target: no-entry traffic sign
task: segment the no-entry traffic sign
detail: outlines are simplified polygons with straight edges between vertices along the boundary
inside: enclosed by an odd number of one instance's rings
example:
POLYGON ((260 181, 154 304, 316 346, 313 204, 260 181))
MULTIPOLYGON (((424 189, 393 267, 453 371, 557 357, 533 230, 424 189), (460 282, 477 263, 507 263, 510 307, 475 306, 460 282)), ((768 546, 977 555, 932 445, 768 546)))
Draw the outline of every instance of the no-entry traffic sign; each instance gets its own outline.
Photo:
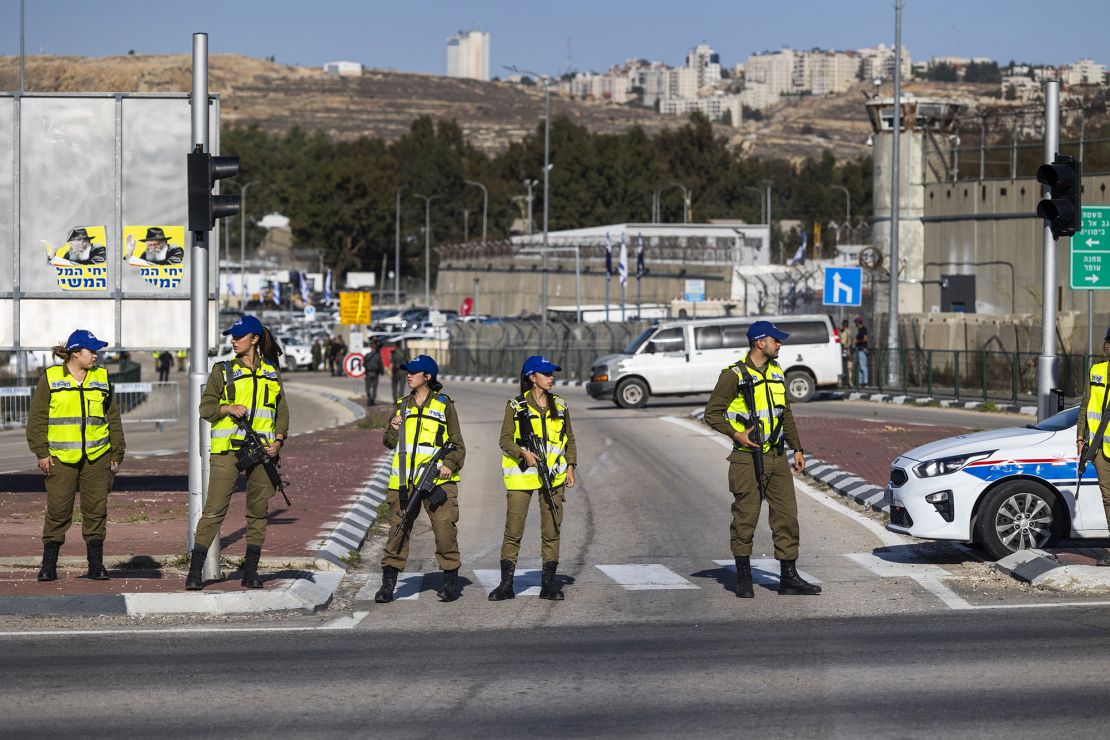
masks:
POLYGON ((363 355, 356 353, 351 353, 346 355, 343 362, 343 372, 349 377, 355 379, 362 378, 365 374, 363 355))

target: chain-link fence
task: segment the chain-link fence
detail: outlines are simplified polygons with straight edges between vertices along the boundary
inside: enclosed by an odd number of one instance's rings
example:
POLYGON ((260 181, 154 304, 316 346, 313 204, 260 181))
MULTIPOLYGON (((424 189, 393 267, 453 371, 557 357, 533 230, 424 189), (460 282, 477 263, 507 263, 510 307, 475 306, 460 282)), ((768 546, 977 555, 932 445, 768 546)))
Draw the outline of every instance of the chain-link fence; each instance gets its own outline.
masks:
POLYGON ((652 322, 617 322, 579 323, 549 320, 544 344, 542 322, 537 320, 514 320, 491 324, 456 322, 450 325, 450 359, 443 372, 466 376, 517 377, 525 357, 532 355, 546 355, 562 367, 559 379, 574 380, 588 380, 594 360, 603 355, 621 351, 652 322))

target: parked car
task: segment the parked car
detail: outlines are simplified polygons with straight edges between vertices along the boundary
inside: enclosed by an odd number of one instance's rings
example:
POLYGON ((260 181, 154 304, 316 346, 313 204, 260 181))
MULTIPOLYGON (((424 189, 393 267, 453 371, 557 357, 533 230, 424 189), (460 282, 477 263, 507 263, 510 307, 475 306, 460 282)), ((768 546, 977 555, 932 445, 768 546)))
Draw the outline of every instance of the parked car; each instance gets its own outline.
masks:
POLYGON ((1076 427, 1079 409, 1074 406, 1037 424, 966 434, 944 439, 907 451, 893 462, 886 497, 890 510, 889 530, 921 538, 978 543, 995 559, 1018 550, 1051 547, 1064 538, 1105 538, 1109 533, 1094 466, 1088 465, 1077 488, 1076 427))
POLYGON ((301 369, 306 370, 311 369, 312 361, 311 343, 307 343, 293 336, 286 335, 275 337, 283 350, 281 358, 282 369, 292 371, 301 369))
POLYGON ((641 408, 651 396, 677 396, 708 393, 713 390, 722 369, 735 362, 748 350, 747 329, 755 320, 770 320, 790 335, 781 352, 779 362, 786 374, 787 391, 791 402, 809 402, 818 388, 836 386, 842 371, 841 349, 831 319, 824 315, 798 315, 785 317, 753 317, 666 321, 644 330, 622 353, 604 356, 595 361, 586 389, 591 398, 611 400, 623 408, 641 408))

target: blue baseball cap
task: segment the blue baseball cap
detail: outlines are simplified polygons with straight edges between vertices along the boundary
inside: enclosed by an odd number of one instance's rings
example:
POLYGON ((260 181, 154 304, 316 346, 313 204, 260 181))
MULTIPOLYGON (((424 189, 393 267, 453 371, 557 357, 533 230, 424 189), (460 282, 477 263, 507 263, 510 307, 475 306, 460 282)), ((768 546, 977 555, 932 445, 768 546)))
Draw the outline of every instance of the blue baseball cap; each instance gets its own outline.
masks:
POLYGON ((426 355, 418 355, 400 366, 402 369, 411 373, 423 372, 434 376, 438 376, 438 366, 434 359, 426 355))
POLYGON ((753 342, 763 338, 770 337, 782 342, 788 338, 789 334, 777 328, 772 322, 766 321, 755 321, 747 331, 747 338, 749 342, 753 342))
POLYGON ((522 368, 522 375, 526 376, 536 372, 544 374, 551 374, 555 371, 561 370, 561 367, 550 360, 545 356, 529 356, 524 362, 522 368))
POLYGON ((263 327, 260 321, 252 315, 243 315, 230 327, 222 332, 223 335, 230 335, 237 339, 250 334, 261 335, 263 332, 263 327))
POLYGON ((91 351, 96 352, 108 346, 108 343, 98 339, 93 335, 91 331, 79 329, 74 331, 69 337, 66 342, 66 349, 70 351, 83 348, 91 351))

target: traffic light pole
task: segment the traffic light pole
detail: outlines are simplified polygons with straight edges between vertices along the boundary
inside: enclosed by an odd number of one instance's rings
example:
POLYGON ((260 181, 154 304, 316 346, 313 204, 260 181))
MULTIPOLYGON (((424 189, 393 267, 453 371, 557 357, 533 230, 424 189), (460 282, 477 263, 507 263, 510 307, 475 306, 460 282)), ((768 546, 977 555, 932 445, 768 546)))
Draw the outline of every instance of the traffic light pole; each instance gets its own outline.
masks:
MULTIPOLYGON (((188 549, 192 550, 207 491, 207 465, 210 435, 209 423, 201 419, 197 413, 207 373, 208 341, 208 298, 209 278, 208 231, 192 231, 191 259, 191 337, 188 403, 189 431, 188 457, 189 522, 188 549)), ((208 49, 208 34, 194 33, 192 39, 192 92, 190 100, 193 147, 199 146, 202 152, 209 152, 208 49)), ((219 578, 220 539, 217 535, 210 547, 202 574, 205 581, 219 578)))
MULTIPOLYGON (((1057 358, 1055 352, 1056 316, 1056 242, 1049 220, 1045 220, 1043 226, 1042 340, 1042 354, 1038 357, 1037 396, 1038 420, 1043 420, 1056 412, 1052 407, 1053 389, 1057 387, 1057 358)), ((1059 95, 1059 81, 1047 81, 1045 91, 1045 163, 1051 165, 1058 151, 1059 95)), ((1043 189, 1046 198, 1052 198, 1051 189, 1047 185, 1043 189)))

